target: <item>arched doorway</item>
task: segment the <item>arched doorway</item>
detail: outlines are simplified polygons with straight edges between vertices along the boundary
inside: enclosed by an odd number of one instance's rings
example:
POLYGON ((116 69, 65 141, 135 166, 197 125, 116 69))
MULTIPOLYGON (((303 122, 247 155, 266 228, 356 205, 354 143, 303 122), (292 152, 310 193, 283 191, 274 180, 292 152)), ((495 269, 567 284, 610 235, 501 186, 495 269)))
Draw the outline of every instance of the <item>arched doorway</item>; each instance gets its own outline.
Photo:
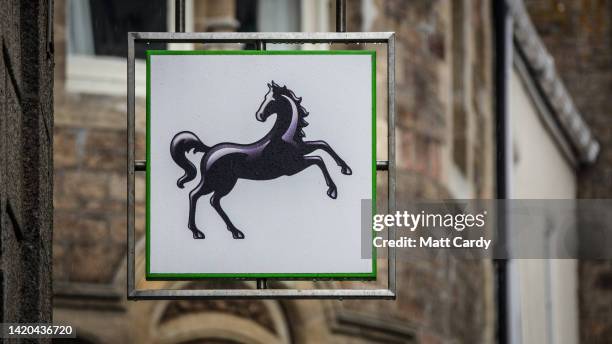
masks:
MULTIPOLYGON (((161 302, 155 311, 153 318, 153 334, 160 343, 270 343, 286 344, 292 342, 289 324, 284 310, 279 302, 270 300, 172 300, 161 302)), ((195 282, 190 283, 182 288, 215 288, 215 281, 195 282)), ((248 288, 247 284, 235 287, 248 288)))

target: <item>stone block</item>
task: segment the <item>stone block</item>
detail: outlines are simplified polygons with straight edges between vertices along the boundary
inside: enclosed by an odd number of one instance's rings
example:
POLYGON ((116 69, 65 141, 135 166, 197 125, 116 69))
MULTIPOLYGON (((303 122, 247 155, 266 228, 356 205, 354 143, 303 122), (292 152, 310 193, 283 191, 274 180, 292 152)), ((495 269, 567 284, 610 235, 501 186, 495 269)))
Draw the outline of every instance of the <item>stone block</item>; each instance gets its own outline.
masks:
POLYGON ((66 197, 72 197, 82 200, 106 199, 108 193, 107 184, 108 175, 100 172, 80 171, 67 171, 64 173, 63 184, 63 192, 66 197))

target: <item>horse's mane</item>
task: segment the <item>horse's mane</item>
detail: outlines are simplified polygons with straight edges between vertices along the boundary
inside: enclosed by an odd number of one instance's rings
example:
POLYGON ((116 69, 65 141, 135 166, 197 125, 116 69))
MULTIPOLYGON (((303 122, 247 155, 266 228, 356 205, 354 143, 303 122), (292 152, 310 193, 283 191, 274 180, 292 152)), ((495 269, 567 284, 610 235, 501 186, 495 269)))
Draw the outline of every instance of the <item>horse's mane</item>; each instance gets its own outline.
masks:
POLYGON ((279 86, 273 83, 273 87, 276 88, 280 95, 284 95, 290 98, 295 104, 298 110, 298 114, 299 118, 295 139, 300 139, 306 135, 302 129, 310 124, 303 118, 308 117, 309 113, 301 104, 303 98, 297 97, 293 91, 289 89, 285 86, 279 86))

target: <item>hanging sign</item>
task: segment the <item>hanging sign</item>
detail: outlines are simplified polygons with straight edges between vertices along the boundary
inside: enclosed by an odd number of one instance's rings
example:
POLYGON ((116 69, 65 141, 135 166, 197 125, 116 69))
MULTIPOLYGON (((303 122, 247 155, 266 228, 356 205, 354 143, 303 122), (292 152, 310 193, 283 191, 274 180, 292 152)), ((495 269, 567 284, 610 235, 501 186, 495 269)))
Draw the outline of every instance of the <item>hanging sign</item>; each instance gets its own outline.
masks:
POLYGON ((147 278, 351 278, 370 279, 376 276, 375 259, 361 257, 361 199, 375 199, 375 51, 147 51, 147 223, 146 230, 147 278))

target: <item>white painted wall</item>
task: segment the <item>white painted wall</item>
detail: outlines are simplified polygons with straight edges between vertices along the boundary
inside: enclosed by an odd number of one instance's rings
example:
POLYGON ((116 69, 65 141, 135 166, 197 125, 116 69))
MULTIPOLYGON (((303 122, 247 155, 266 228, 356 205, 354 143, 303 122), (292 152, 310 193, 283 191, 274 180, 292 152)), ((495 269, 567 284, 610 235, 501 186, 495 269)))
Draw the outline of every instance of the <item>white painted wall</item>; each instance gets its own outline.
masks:
MULTIPOLYGON (((512 192, 515 199, 574 199, 576 194, 575 172, 563 155, 553 138, 545 128, 530 97, 517 72, 513 70, 510 83, 510 111, 513 135, 513 147, 515 151, 512 192)), ((578 343, 577 264, 575 260, 557 260, 526 259, 517 261, 518 267, 521 307, 520 313, 522 332, 522 343, 578 343)))

